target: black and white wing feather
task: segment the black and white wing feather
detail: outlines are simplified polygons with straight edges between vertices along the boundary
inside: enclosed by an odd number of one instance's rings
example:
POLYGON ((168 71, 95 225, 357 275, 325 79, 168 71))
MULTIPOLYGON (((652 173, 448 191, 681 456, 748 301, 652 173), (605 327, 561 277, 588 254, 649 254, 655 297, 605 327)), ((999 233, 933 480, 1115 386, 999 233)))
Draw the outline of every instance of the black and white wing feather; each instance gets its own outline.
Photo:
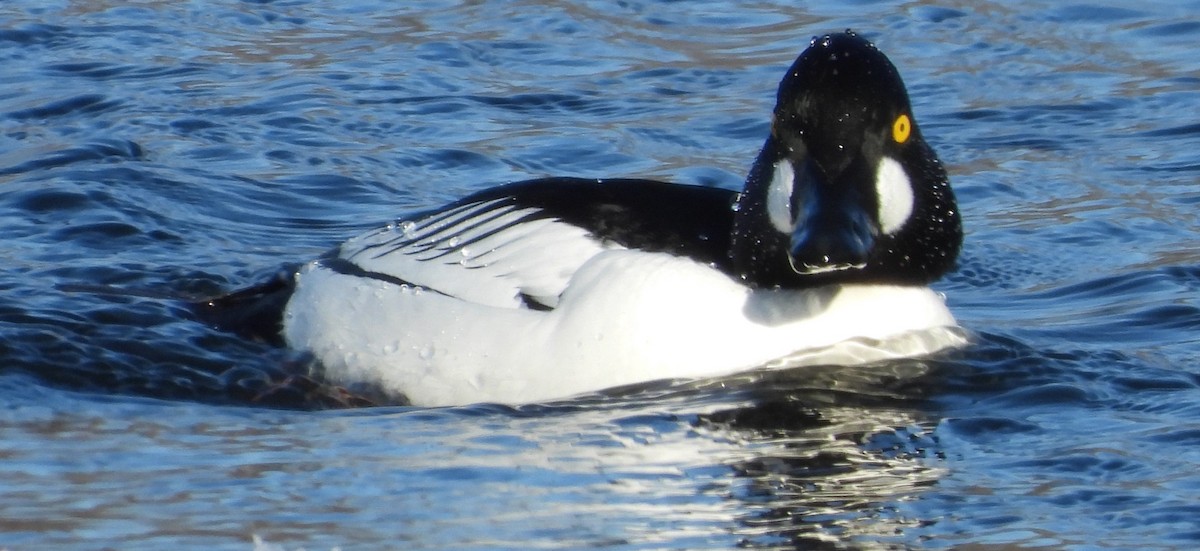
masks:
POLYGON ((398 222, 348 241, 335 250, 337 260, 350 264, 363 275, 382 278, 431 290, 479 304, 502 307, 541 306, 554 307, 573 273, 592 256, 607 249, 621 247, 595 238, 585 229, 550 216, 542 208, 519 205, 511 196, 459 203, 449 208, 398 222))
POLYGON ((350 240, 333 251, 321 262, 332 269, 419 287, 479 304, 503 307, 554 308, 574 273, 590 258, 606 250, 626 248, 687 256, 726 270, 728 240, 733 192, 719 189, 677 185, 644 180, 588 180, 568 178, 551 178, 501 186, 466 198, 444 208, 420 214, 350 240))

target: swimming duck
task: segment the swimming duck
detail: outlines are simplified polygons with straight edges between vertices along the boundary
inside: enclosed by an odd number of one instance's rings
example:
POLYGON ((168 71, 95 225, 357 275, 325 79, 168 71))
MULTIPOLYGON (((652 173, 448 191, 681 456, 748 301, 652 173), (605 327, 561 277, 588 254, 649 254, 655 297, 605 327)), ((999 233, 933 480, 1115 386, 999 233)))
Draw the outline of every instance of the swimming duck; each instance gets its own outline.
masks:
POLYGON ((888 58, 863 37, 850 31, 814 38, 780 82, 770 131, 740 192, 635 179, 543 178, 486 189, 440 208, 414 214, 352 239, 295 271, 284 281, 207 303, 212 309, 256 304, 246 319, 263 320, 288 346, 314 354, 334 384, 368 383, 417 405, 541 402, 648 380, 721 376, 767 366, 871 361, 894 356, 925 354, 964 342, 942 297, 926 286, 952 268, 963 240, 960 217, 945 169, 920 133, 902 79, 888 58))

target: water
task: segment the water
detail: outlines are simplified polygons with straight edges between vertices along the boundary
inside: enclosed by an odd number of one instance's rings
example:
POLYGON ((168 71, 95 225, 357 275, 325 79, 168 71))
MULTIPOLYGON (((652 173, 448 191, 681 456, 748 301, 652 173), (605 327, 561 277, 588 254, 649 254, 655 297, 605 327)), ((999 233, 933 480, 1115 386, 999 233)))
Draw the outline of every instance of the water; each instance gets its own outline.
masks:
POLYGON ((784 2, 352 3, 324 2, 89 2, 10 0, 0 7, 0 392, 0 547, 11 549, 652 548, 1195 548, 1200 540, 1200 261, 1197 182, 1200 171, 1200 63, 1200 3, 1147 1, 1135 4, 821 2, 801 9, 784 2), (905 75, 922 129, 949 167, 969 232, 958 270, 937 285, 976 343, 956 353, 873 366, 661 385, 547 405, 424 410, 366 401, 302 378, 303 357, 213 331, 189 319, 178 299, 242 286, 414 207, 431 206, 493 183, 543 175, 648 177, 736 188, 766 133, 775 84, 811 35, 849 27, 874 38, 905 75), (97 285, 137 290, 137 296, 96 293, 97 285))

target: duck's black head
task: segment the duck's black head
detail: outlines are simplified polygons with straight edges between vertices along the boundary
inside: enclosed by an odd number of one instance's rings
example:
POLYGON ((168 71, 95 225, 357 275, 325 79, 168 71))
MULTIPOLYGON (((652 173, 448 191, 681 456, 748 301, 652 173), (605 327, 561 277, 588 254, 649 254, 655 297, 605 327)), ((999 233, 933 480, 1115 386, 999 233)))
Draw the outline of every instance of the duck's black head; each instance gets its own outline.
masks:
POLYGON ((837 282, 872 282, 925 285, 952 268, 963 239, 960 218, 945 170, 919 130, 904 85, 895 67, 873 44, 850 31, 815 38, 786 73, 779 87, 771 132, 753 166, 737 202, 730 256, 735 273, 754 286, 805 287, 837 282))

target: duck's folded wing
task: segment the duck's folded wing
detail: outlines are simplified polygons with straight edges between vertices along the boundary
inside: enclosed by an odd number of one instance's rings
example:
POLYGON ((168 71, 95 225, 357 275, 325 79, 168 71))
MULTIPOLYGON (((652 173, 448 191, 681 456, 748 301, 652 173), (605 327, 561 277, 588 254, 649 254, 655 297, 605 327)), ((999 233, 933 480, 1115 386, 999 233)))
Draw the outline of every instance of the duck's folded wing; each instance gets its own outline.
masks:
POLYGON ((347 241, 321 262, 330 268, 419 287, 480 304, 504 307, 554 308, 575 271, 592 256, 611 249, 631 248, 691 256, 703 262, 720 263, 725 256, 732 191, 639 180, 617 180, 605 181, 558 178, 523 182, 482 192, 443 208, 413 216, 347 241))
POLYGON ((503 307, 553 307, 573 273, 590 257, 608 248, 619 247, 591 236, 587 230, 551 217, 541 208, 520 205, 511 198, 495 198, 486 200, 462 202, 448 208, 397 222, 379 230, 364 234, 341 245, 325 263, 332 268, 430 290, 480 304, 503 307))

